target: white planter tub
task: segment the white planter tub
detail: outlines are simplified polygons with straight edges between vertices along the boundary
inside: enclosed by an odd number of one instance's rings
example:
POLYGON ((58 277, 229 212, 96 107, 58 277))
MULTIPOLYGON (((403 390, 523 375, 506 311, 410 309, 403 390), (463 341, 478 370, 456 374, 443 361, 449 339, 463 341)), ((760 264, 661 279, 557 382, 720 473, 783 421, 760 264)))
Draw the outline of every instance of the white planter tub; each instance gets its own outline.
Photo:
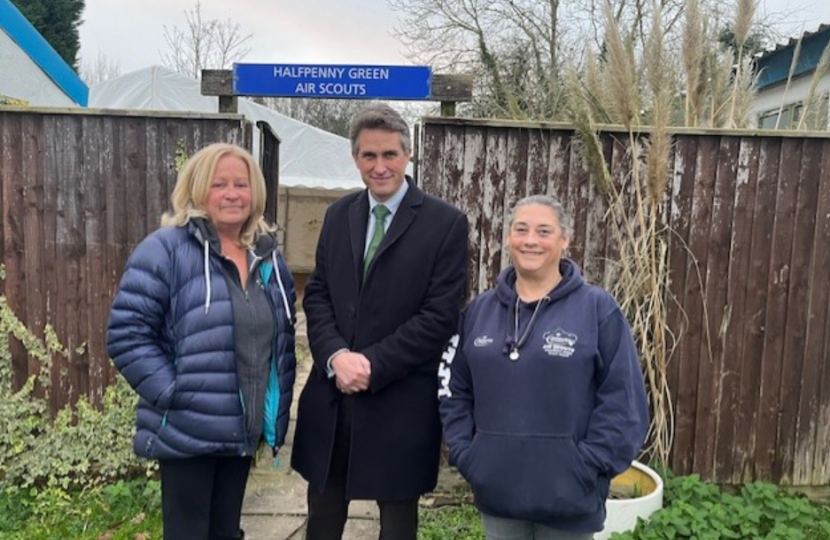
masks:
POLYGON ((663 482, 659 475, 652 469, 640 463, 635 461, 630 468, 612 480, 612 485, 627 486, 631 487, 637 485, 637 491, 643 494, 637 498, 627 499, 610 499, 606 501, 607 516, 604 530, 594 536, 594 540, 607 540, 613 532, 622 532, 633 530, 639 517, 644 519, 663 506, 663 482))

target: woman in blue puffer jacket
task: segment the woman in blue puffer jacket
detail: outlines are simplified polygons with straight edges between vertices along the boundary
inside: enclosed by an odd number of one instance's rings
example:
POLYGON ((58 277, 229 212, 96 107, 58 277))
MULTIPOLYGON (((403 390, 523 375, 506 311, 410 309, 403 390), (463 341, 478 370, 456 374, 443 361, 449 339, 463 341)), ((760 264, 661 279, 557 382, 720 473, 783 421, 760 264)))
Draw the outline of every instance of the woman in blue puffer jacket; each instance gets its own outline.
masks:
POLYGON ((218 142, 199 151, 184 165, 171 198, 173 210, 162 218, 162 227, 145 238, 130 256, 112 307, 107 336, 108 352, 118 369, 140 396, 134 450, 141 457, 160 460, 164 540, 235 540, 245 537, 240 528, 241 507, 252 457, 263 439, 275 455, 285 439, 295 376, 294 321, 295 293, 292 279, 271 229, 262 218, 267 192, 262 172, 249 153, 238 146, 218 142))

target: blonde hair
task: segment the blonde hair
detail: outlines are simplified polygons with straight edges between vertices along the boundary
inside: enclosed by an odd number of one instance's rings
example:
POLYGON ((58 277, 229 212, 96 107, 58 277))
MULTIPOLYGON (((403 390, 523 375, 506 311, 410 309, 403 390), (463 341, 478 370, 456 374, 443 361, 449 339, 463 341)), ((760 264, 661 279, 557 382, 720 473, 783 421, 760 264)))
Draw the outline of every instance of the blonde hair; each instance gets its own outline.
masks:
POLYGON ((268 225, 263 216, 266 198, 266 186, 262 171, 248 151, 236 145, 227 143, 215 143, 201 149, 190 158, 180 172, 171 199, 172 210, 162 215, 161 226, 181 226, 187 224, 193 218, 209 218, 205 208, 211 182, 215 173, 218 161, 225 156, 233 156, 242 159, 247 165, 251 190, 251 213, 242 228, 240 235, 241 244, 249 247, 253 245, 257 236, 271 232, 273 228, 268 225))

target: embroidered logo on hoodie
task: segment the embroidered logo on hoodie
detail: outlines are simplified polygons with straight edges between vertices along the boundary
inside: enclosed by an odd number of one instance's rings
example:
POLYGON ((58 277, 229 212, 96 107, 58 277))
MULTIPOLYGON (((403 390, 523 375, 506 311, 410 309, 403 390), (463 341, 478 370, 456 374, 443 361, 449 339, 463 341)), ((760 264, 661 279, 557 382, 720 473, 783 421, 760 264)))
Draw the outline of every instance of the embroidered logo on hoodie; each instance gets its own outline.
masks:
POLYGON ((569 358, 574 354, 575 350, 574 346, 578 340, 578 336, 574 334, 565 331, 558 327, 556 330, 544 333, 543 337, 545 342, 542 349, 551 356, 556 356, 564 358, 569 358))
POLYGON ((485 347, 491 345, 495 340, 486 335, 475 338, 474 343, 474 347, 485 347))

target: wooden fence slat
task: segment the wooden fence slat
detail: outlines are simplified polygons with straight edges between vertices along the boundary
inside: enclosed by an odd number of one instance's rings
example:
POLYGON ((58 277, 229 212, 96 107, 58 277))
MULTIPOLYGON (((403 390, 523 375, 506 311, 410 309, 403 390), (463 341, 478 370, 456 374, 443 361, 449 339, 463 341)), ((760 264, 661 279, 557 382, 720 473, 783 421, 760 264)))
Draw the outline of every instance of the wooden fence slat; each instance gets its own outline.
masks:
POLYGON ((149 146, 146 135, 148 119, 138 118, 127 118, 125 122, 124 147, 126 154, 126 165, 125 170, 127 186, 131 186, 129 203, 126 207, 128 243, 131 247, 135 247, 148 233, 146 216, 148 212, 146 183, 148 174, 147 155, 149 146))
POLYGON ((548 150, 550 146, 550 132, 546 130, 533 130, 528 134, 527 167, 527 194, 532 195, 545 194, 547 189, 548 154, 548 150))
MULTIPOLYGON (((187 153, 186 140, 184 132, 192 128, 193 120, 182 123, 169 119, 164 121, 161 133, 159 159, 160 168, 164 173, 161 177, 163 192, 160 205, 163 214, 171 209, 170 196, 175 186, 177 180, 176 161, 176 153, 180 149, 187 153)), ((154 228, 160 227, 161 214, 159 215, 154 228)))
POLYGON ((769 138, 762 141, 759 159, 757 184, 754 205, 749 264, 746 276, 746 298, 744 312, 743 334, 735 337, 742 342, 741 351, 740 383, 738 391, 738 407, 736 411, 733 459, 733 482, 738 483, 750 481, 754 478, 754 458, 757 434, 757 422, 759 403, 759 391, 761 383, 761 361, 763 353, 767 280, 770 258, 773 221, 770 217, 774 214, 777 191, 778 170, 783 142, 778 138, 769 138))
POLYGON ((58 354, 53 356, 51 406, 54 411, 69 403, 75 403, 78 397, 79 381, 77 367, 71 362, 74 358, 72 353, 77 345, 77 324, 76 311, 78 307, 81 276, 79 269, 79 242, 77 197, 82 159, 80 152, 81 127, 72 117, 57 117, 55 125, 56 133, 56 181, 57 185, 56 210, 56 258, 59 262, 56 266, 55 308, 53 321, 56 333, 67 352, 66 356, 58 354))
MULTIPOLYGON (((628 158, 629 150, 624 141, 615 136, 610 136, 603 143, 606 158, 610 163, 610 172, 612 181, 619 195, 627 198, 629 194, 622 194, 624 187, 629 184, 628 178, 632 172, 628 158)), ((608 289, 612 289, 612 284, 616 282, 619 271, 617 263, 620 259, 619 239, 614 230, 627 226, 610 213, 606 213, 604 218, 606 222, 606 242, 603 248, 605 264, 605 270, 602 280, 598 282, 608 289)), ((604 205, 607 211, 613 202, 614 193, 600 195, 608 198, 609 202, 604 205)), ((580 176, 572 170, 573 176, 570 183, 580 181, 580 176)))
POLYGON ((572 149, 572 141, 570 132, 556 131, 552 134, 550 141, 549 150, 546 193, 557 198, 561 202, 565 202, 564 197, 567 193, 567 188, 570 176, 572 149))
MULTIPOLYGON (((795 213, 795 221, 791 239, 791 258, 789 262, 790 273, 783 357, 786 367, 782 370, 775 467, 774 476, 789 485, 793 483, 793 465, 795 439, 799 408, 799 393, 801 389, 807 322, 807 311, 809 295, 809 271, 815 231, 816 209, 821 161, 821 140, 804 140, 795 213)), ((808 421, 813 411, 805 411, 805 417, 801 420, 808 421)))
MULTIPOLYGON (((690 227, 690 220, 695 182, 695 171, 698 139, 693 137, 677 137, 676 144, 673 179, 671 185, 668 240, 669 244, 669 275, 670 283, 667 310, 667 324, 671 331, 672 340, 668 366, 667 382, 672 393, 672 403, 677 410, 677 390, 680 386, 681 367, 692 360, 682 354, 683 348, 679 346, 680 340, 684 338, 688 325, 684 308, 686 275, 688 263, 688 243, 690 227)), ((676 454, 677 445, 675 443, 672 457, 673 461, 680 460, 676 454)))
MULTIPOLYGON (((103 195, 106 202, 105 212, 106 250, 106 277, 104 285, 106 291, 105 312, 106 318, 101 325, 105 333, 111 301, 117 289, 130 249, 128 241, 128 221, 127 200, 133 198, 126 180, 126 171, 125 156, 127 152, 125 145, 126 124, 113 118, 111 157, 105 161, 103 195)), ((111 384, 118 372, 104 351, 107 369, 106 374, 107 384, 111 384)))
POLYGON ((795 448, 793 468, 793 482, 802 485, 822 485, 830 481, 827 475, 818 472, 827 469, 827 456, 821 452, 830 452, 830 443, 819 435, 820 426, 830 424, 828 409, 822 406, 822 370, 825 363, 824 346, 826 338, 825 330, 827 323, 830 300, 830 274, 827 270, 830 266, 830 141, 824 140, 816 151, 820 154, 819 175, 816 199, 815 232, 811 248, 813 254, 810 266, 807 305, 807 315, 803 356, 804 360, 801 389, 796 420, 795 448))
POLYGON ((419 176, 418 181, 421 188, 430 193, 437 194, 441 180, 440 173, 442 165, 441 156, 441 151, 443 148, 443 129, 423 129, 421 135, 422 139, 422 143, 419 149, 420 154, 418 167, 419 169, 419 176))
POLYGON ((745 326, 746 278, 749 269, 752 234, 753 213, 757 186, 760 145, 760 139, 741 139, 737 167, 731 229, 725 309, 721 340, 723 344, 721 358, 721 371, 717 421, 718 425, 715 441, 714 468, 714 478, 734 478, 734 453, 736 422, 736 413, 739 407, 738 399, 741 380, 742 338, 745 326))
MULTIPOLYGON (((52 326, 56 332, 64 329, 59 322, 63 308, 59 303, 59 291, 62 279, 59 275, 57 240, 57 229, 59 178, 57 171, 61 170, 62 152, 60 148, 63 144, 61 138, 59 116, 47 115, 42 118, 43 128, 42 162, 44 171, 43 230, 44 245, 42 266, 40 272, 43 277, 46 322, 52 326)), ((52 354, 52 381, 55 381, 55 374, 64 358, 57 354, 52 354)), ((51 392, 60 391, 53 385, 51 392)), ((60 274, 64 271, 60 266, 60 274)))
POLYGON ((450 190, 449 186, 461 186, 464 173, 465 141, 465 131, 463 127, 459 126, 449 126, 445 131, 444 138, 442 182, 441 182, 439 191, 435 194, 454 206, 459 206, 464 193, 459 190, 450 190))
POLYGON ((766 319, 764 325, 764 342, 756 444, 755 465, 755 475, 764 478, 773 478, 776 456, 777 427, 780 410, 780 389, 787 314, 792 238, 796 210, 797 188, 797 175, 793 172, 792 165, 802 163, 802 141, 787 138, 783 143, 779 172, 777 193, 771 242, 772 247, 766 298, 767 298, 766 319))
POLYGON ((148 234, 157 228, 161 217, 168 207, 166 200, 166 173, 163 160, 162 151, 164 132, 164 127, 162 123, 156 120, 146 121, 146 150, 147 168, 145 182, 147 208, 145 215, 145 228, 148 234))
POLYGON ((717 150, 720 142, 717 137, 699 140, 690 223, 694 224, 690 230, 688 245, 689 253, 684 291, 686 317, 688 328, 680 344, 681 354, 685 361, 680 367, 680 375, 676 392, 675 448, 673 465, 680 475, 694 470, 695 462, 697 405, 699 398, 699 363, 712 362, 707 351, 701 355, 702 345, 708 346, 709 337, 704 328, 706 322, 704 300, 709 229, 714 191, 717 150))
POLYGON ((501 179, 505 177, 507 166, 506 158, 507 140, 507 133, 503 130, 488 130, 486 137, 486 158, 481 220, 481 241, 480 264, 482 269, 479 274, 478 292, 481 292, 493 286, 503 263, 502 256, 502 239, 504 235, 504 224, 503 220, 505 199, 505 184, 501 179))
POLYGON ((708 324, 708 339, 701 347, 699 364, 694 467, 704 478, 713 478, 715 471, 715 440, 718 435, 718 417, 723 377, 731 374, 725 374, 723 367, 723 347, 725 336, 720 331, 728 314, 726 310, 728 264, 730 255, 730 229, 735 196, 734 192, 738 165, 739 139, 735 137, 722 137, 717 155, 716 178, 709 230, 704 299, 706 306, 703 324, 708 324))
POLYGON ((484 130, 474 129, 465 134, 465 143, 461 183, 457 191, 462 198, 459 208, 467 214, 469 235, 468 254, 468 291, 471 293, 467 299, 469 301, 475 292, 480 292, 476 289, 480 279, 479 275, 482 239, 480 222, 482 213, 484 177, 486 164, 485 137, 484 130))
POLYGON ((112 145, 113 136, 111 119, 101 118, 94 122, 87 123, 84 135, 85 143, 82 148, 84 164, 83 184, 84 188, 84 230, 87 249, 85 262, 86 276, 86 295, 89 314, 84 332, 87 337, 86 344, 88 367, 89 389, 87 393, 91 402, 98 405, 101 401, 107 381, 108 366, 109 362, 104 348, 105 340, 105 326, 100 322, 106 319, 108 312, 107 300, 109 291, 106 282, 106 210, 105 187, 109 178, 103 174, 112 168, 112 145))
MULTIPOLYGON (((42 119, 37 117, 27 116, 22 119, 22 155, 21 172, 22 196, 24 204, 22 209, 23 228, 25 280, 25 324, 37 336, 42 339, 44 335, 44 328, 46 321, 46 308, 44 300, 42 265, 44 257, 43 216, 44 179, 41 157, 42 131, 42 119)), ((31 375, 40 373, 40 361, 29 354, 27 373, 31 375)))

